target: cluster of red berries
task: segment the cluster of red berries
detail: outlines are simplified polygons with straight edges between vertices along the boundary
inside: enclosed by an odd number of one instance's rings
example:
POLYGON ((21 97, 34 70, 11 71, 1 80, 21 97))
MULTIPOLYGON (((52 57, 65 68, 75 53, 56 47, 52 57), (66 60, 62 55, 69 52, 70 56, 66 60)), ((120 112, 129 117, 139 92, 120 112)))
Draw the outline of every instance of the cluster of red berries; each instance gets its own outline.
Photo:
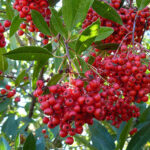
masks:
POLYGON ((133 128, 130 132, 131 137, 133 135, 138 131, 137 128, 133 128))
MULTIPOLYGON (((39 31, 34 24, 32 20, 31 14, 31 10, 35 10, 41 13, 48 25, 49 25, 51 11, 50 10, 48 7, 49 5, 47 0, 15 0, 14 5, 13 3, 13 8, 17 10, 18 12, 19 10, 20 18, 22 18, 26 19, 26 21, 20 25, 21 30, 18 31, 18 35, 21 36, 24 34, 24 29, 28 28, 28 31, 33 32, 39 32, 39 31)), ((42 33, 41 33, 38 35, 42 38, 44 38, 43 43, 43 44, 47 44, 48 42, 48 38, 50 38, 50 37, 45 35, 42 33)))
POLYGON ((1 48, 5 47, 6 43, 4 35, 5 29, 6 28, 10 27, 11 23, 9 20, 7 20, 3 23, 5 24, 3 26, 0 22, 0 48, 1 48))
POLYGON ((111 27, 114 29, 114 33, 103 41, 105 43, 121 43, 121 42, 124 38, 124 44, 126 45, 131 43, 132 39, 132 34, 135 18, 136 16, 136 20, 134 36, 136 42, 141 42, 144 31, 149 29, 150 25, 150 11, 148 7, 147 7, 142 10, 138 12, 137 12, 136 8, 119 8, 120 4, 119 6, 120 3, 115 0, 113 0, 111 4, 110 2, 110 5, 117 9, 118 9, 118 13, 122 19, 123 23, 123 25, 122 26, 114 22, 107 19, 103 18, 96 13, 91 7, 89 10, 87 16, 82 26, 83 29, 87 28, 90 25, 99 18, 100 18, 101 22, 101 26, 111 27), (126 39, 125 37, 126 35, 126 39))
MULTIPOLYGON (((11 88, 11 86, 10 85, 6 85, 5 88, 4 88, 0 90, 0 93, 4 99, 5 97, 10 98, 11 98, 15 96, 16 94, 16 90, 11 88)), ((20 102, 20 97, 18 96, 16 97, 15 97, 14 101, 16 102, 20 102)))
POLYGON ((126 53, 121 53, 116 56, 112 55, 104 58, 97 56, 93 65, 93 69, 86 72, 85 74, 85 78, 81 79, 74 79, 69 83, 59 84, 48 87, 48 94, 44 94, 44 84, 42 80, 37 81, 37 88, 34 93, 34 96, 38 97, 38 100, 41 105, 40 108, 44 112, 45 116, 43 119, 43 123, 47 124, 49 128, 53 128, 59 125, 60 129, 59 136, 64 137, 68 136, 66 139, 66 144, 72 144, 74 140, 72 136, 76 134, 81 134, 83 131, 83 125, 86 123, 92 126, 93 122, 93 117, 100 121, 106 120, 111 122, 113 126, 119 127, 122 122, 128 120, 133 117, 139 117, 140 114, 139 109, 134 103, 146 102, 148 98, 147 94, 150 93, 150 74, 145 73, 147 69, 150 69, 149 66, 143 65, 142 62, 146 57, 146 53, 142 53, 139 55, 129 53, 129 55, 126 53))

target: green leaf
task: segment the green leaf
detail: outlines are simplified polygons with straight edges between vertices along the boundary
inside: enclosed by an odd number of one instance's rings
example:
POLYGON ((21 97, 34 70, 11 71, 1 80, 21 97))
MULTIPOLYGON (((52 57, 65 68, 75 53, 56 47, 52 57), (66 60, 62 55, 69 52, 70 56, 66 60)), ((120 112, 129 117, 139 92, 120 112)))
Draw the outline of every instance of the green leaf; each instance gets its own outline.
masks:
POLYGON ((87 147, 91 150, 96 150, 96 148, 90 144, 88 143, 90 142, 86 140, 85 137, 77 135, 74 136, 76 141, 80 143, 85 144, 83 145, 87 147))
POLYGON ((103 44, 104 43, 97 44, 97 42, 95 48, 99 49, 100 50, 116 50, 118 48, 119 44, 115 43, 111 43, 103 44))
POLYGON ((50 24, 49 29, 52 36, 57 36, 58 33, 55 29, 53 24, 52 23, 51 18, 49 24, 50 24))
POLYGON ((36 150, 36 142, 35 138, 32 133, 30 133, 25 142, 23 148, 23 150, 36 150))
POLYGON ((120 150, 121 149, 122 150, 127 139, 130 129, 132 125, 132 121, 134 120, 130 119, 128 122, 128 124, 127 122, 121 133, 119 137, 118 145, 117 146, 116 150, 120 150))
POLYGON ((28 61, 39 60, 47 59, 51 57, 53 57, 53 56, 47 49, 39 47, 31 46, 23 46, 25 47, 20 47, 9 52, 3 55, 11 59, 16 60, 24 60, 28 61))
POLYGON ((73 28, 74 27, 80 22, 82 23, 84 20, 86 16, 88 11, 92 4, 94 0, 63 0, 62 12, 64 20, 65 23, 69 31, 70 29, 70 32, 73 28))
POLYGON ((77 54, 80 54, 88 48, 94 41, 99 32, 100 22, 98 19, 96 22, 95 22, 84 30, 79 37, 76 43, 76 50, 77 54))
POLYGON ((18 17, 20 16, 18 15, 14 17, 12 21, 12 23, 10 27, 10 37, 12 37, 16 32, 19 28, 20 24, 24 21, 18 17))
POLYGON ((10 99, 5 99, 5 101, 1 102, 2 99, 0 99, 0 112, 1 112, 5 111, 8 107, 8 105, 12 102, 8 100, 10 99))
POLYGON ((9 116, 7 120, 5 122, 2 127, 2 131, 11 139, 14 139, 17 135, 18 128, 20 120, 19 119, 15 120, 15 116, 9 116))
POLYGON ((141 10, 145 8, 149 3, 150 5, 150 0, 136 0, 136 4, 137 4, 139 10, 141 10))
POLYGON ((7 52, 6 51, 4 48, 0 48, 0 70, 3 71, 7 70, 8 66, 8 64, 7 59, 2 55, 7 52))
POLYGON ((89 68, 86 62, 79 56, 77 57, 80 63, 82 69, 82 73, 85 73, 88 69, 89 71, 89 68))
POLYGON ((91 66, 94 62, 95 60, 95 56, 94 58, 91 54, 89 57, 88 64, 91 64, 91 66))
POLYGON ((35 25, 39 30, 41 32, 46 35, 51 35, 50 32, 48 25, 41 14, 37 11, 36 10, 32 10, 31 13, 32 18, 33 22, 35 25))
POLYGON ((99 35, 96 37, 95 41, 100 41, 105 39, 111 35, 114 31, 113 28, 105 27, 100 27, 99 35))
POLYGON ((62 78, 62 74, 54 74, 56 75, 52 76, 51 80, 48 82, 47 86, 49 86, 57 84, 60 79, 62 78))
POLYGON ((9 145, 7 141, 2 137, 0 139, 0 150, 11 150, 9 145))
POLYGON ((95 147, 99 150, 113 150, 115 149, 115 145, 112 137, 108 132, 105 127, 101 125, 101 124, 97 121, 95 119, 94 124, 95 125, 89 126, 91 135, 92 136, 91 139, 94 147, 95 147))
POLYGON ((6 10, 7 16, 9 20, 13 20, 12 19, 14 15, 14 11, 12 7, 11 6, 11 0, 7 0, 6 5, 6 10))
POLYGON ((16 87, 20 85, 20 84, 23 80, 25 76, 29 76, 28 75, 26 72, 26 70, 23 70, 18 76, 16 79, 15 84, 16 87))
POLYGON ((95 0, 94 1, 94 2, 92 6, 92 7, 100 16, 113 21, 121 25, 123 24, 121 17, 119 15, 115 9, 108 4, 103 1, 95 0))
POLYGON ((53 25, 56 31, 62 35, 67 38, 67 31, 62 22, 62 21, 57 12, 55 9, 51 8, 51 12, 52 14, 51 18, 51 22, 53 25))
POLYGON ((46 48, 49 52, 52 52, 52 44, 50 43, 46 45, 42 48, 46 48))
POLYGON ((150 140, 150 123, 147 124, 143 127, 135 134, 131 140, 128 145, 127 150, 142 150, 143 147, 146 143, 147 142, 150 140))
POLYGON ((150 106, 146 109, 145 110, 140 116, 139 119, 140 124, 141 123, 146 121, 150 121, 150 106))
POLYGON ((15 150, 18 150, 18 148, 20 144, 20 135, 19 133, 15 140, 15 150))

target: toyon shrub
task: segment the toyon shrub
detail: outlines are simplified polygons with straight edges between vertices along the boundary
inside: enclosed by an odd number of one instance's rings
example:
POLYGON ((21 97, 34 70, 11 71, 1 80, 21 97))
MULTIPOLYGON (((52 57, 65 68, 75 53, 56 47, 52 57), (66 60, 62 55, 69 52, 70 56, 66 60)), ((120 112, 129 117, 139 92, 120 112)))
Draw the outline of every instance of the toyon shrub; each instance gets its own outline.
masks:
POLYGON ((113 0, 109 1, 101 0, 64 0, 60 1, 48 0, 19 0, 9 1, 3 0, 0 4, 0 125, 0 149, 16 149, 31 150, 61 149, 120 150, 124 149, 129 150, 136 150, 147 149, 150 138, 150 79, 150 46, 149 42, 150 14, 149 1, 140 0, 136 1, 128 0, 113 0))

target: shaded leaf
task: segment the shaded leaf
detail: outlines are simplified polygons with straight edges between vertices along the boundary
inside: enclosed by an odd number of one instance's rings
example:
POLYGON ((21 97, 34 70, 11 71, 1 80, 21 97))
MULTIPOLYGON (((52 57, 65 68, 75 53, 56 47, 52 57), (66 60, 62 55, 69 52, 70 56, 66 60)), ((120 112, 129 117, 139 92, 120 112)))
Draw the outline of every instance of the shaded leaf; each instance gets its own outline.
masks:
POLYGON ((120 135, 119 138, 118 144, 116 150, 122 149, 123 148, 128 136, 130 130, 132 125, 132 119, 130 119, 126 124, 122 130, 120 135))
POLYGON ((16 88, 18 86, 19 86, 22 81, 23 81, 24 77, 28 76, 28 73, 27 75, 26 70, 23 70, 17 77, 15 83, 16 88))
POLYGON ((18 16, 20 15, 18 15, 14 17, 11 24, 10 29, 10 37, 12 37, 16 32, 19 28, 20 24, 24 21, 18 16))
POLYGON ((146 142, 150 140, 150 127, 149 129, 150 123, 147 124, 143 127, 135 134, 131 140, 128 145, 127 150, 142 150, 143 146, 147 143, 146 142))
POLYGON ((104 43, 97 44, 97 42, 95 48, 99 49, 100 50, 117 50, 117 49, 119 45, 120 44, 115 43, 111 43, 103 44, 104 43))
POLYGON ((56 74, 53 76, 52 77, 48 83, 48 86, 54 85, 58 83, 58 81, 62 78, 62 74, 56 74))
POLYGON ((89 71, 89 68, 87 64, 82 58, 78 56, 77 58, 78 58, 80 64, 82 69, 82 73, 85 73, 88 69, 89 71))
POLYGON ((94 1, 94 2, 92 6, 93 9, 101 16, 105 18, 113 21, 117 23, 122 25, 123 23, 121 18, 115 9, 108 4, 103 1, 95 0, 94 1))
POLYGON ((92 137, 91 138, 94 148, 95 147, 99 150, 113 150, 115 149, 115 145, 112 137, 108 132, 105 127, 101 125, 98 121, 97 122, 95 119, 94 124, 95 125, 89 126, 92 137))
POLYGON ((36 142, 35 138, 32 133, 30 133, 25 142, 23 146, 23 150, 36 150, 36 142))
POLYGON ((3 71, 7 70, 8 66, 8 64, 7 59, 2 55, 7 52, 6 51, 4 48, 0 48, 0 70, 3 71))
POLYGON ((24 60, 29 61, 38 60, 47 59, 51 57, 53 57, 53 56, 47 49, 39 47, 31 46, 23 46, 25 47, 20 47, 9 52, 3 55, 11 59, 18 60, 24 60))
POLYGON ((41 14, 42 13, 37 12, 39 11, 33 10, 32 9, 31 14, 33 22, 39 30, 41 32, 46 35, 51 35, 50 32, 48 25, 41 14))

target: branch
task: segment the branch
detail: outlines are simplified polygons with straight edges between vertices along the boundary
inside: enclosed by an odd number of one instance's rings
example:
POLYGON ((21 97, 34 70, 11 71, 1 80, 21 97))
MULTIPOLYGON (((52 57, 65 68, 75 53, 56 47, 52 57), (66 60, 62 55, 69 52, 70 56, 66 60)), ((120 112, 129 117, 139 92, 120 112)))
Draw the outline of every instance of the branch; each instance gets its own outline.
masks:
MULTIPOLYGON (((31 119, 33 115, 34 109, 36 102, 36 97, 33 96, 33 94, 31 95, 32 97, 32 103, 31 103, 29 112, 28 117, 29 118, 31 119)), ((41 70, 39 77, 39 80, 43 79, 43 76, 45 67, 44 66, 41 70)), ((28 129, 28 125, 25 130, 26 132, 28 129)))
POLYGON ((134 46, 134 36, 136 24, 136 22, 138 15, 139 12, 137 12, 134 20, 133 29, 132 34, 132 38, 133 48, 134 46))
POLYGON ((25 44, 16 33, 15 36, 17 40, 21 46, 25 46, 25 44))
POLYGON ((145 32, 147 27, 148 21, 149 20, 146 20, 143 33, 140 43, 141 44, 144 37, 145 32))

